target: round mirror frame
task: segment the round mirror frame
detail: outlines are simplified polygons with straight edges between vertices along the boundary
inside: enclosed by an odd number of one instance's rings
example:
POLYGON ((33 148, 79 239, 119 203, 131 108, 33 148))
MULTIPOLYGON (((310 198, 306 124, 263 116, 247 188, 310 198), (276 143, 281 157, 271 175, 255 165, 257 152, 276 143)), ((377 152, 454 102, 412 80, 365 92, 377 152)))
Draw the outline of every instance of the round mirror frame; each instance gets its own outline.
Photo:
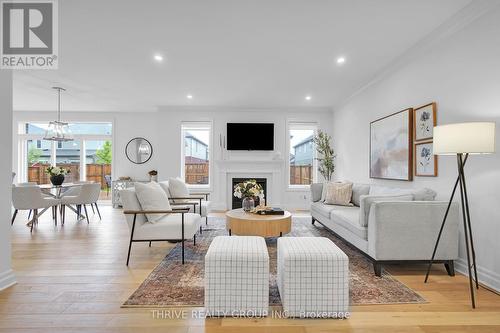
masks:
POLYGON ((151 143, 146 138, 140 137, 134 137, 128 142, 125 148, 125 154, 128 160, 133 163, 136 164, 144 164, 150 160, 153 154, 153 147, 151 143), (146 160, 141 162, 133 161, 128 154, 128 148, 129 144, 138 139, 146 141, 150 148, 151 152, 146 160))

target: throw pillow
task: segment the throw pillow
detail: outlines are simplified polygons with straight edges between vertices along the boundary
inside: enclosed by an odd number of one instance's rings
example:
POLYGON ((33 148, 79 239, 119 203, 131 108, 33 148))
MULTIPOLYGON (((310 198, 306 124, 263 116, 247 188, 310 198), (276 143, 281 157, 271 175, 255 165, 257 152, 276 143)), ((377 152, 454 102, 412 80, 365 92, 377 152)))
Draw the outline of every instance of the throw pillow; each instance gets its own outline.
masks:
POLYGON ((326 196, 326 194, 327 188, 329 184, 333 184, 333 182, 327 181, 323 183, 322 192, 320 202, 325 202, 326 196))
MULTIPOLYGON (((146 211, 157 210, 172 210, 167 195, 158 183, 154 182, 143 184, 145 183, 135 183, 135 189, 137 197, 141 205, 142 209, 146 211)), ((167 214, 146 214, 148 222, 155 223, 167 214)))
POLYGON ((396 201, 413 201, 414 198, 412 194, 406 194, 404 195, 395 195, 397 196, 383 195, 378 196, 372 195, 361 195, 360 200, 360 206, 359 223, 361 227, 368 227, 368 219, 370 211, 371 206, 374 202, 389 201, 387 202, 396 201))
POLYGON ((331 183, 327 185, 325 204, 329 204, 345 206, 351 206, 352 189, 353 183, 331 183))
MULTIPOLYGON (((186 184, 181 178, 177 177, 178 178, 170 178, 169 181, 169 190, 172 198, 179 197, 188 197, 189 195, 189 191, 186 184)), ((178 199, 173 201, 176 203, 185 203, 189 201, 190 200, 178 199)))
POLYGON ((352 198, 351 200, 354 205, 359 207, 360 205, 360 196, 363 195, 368 195, 370 190, 370 185, 364 184, 353 184, 352 191, 352 198))

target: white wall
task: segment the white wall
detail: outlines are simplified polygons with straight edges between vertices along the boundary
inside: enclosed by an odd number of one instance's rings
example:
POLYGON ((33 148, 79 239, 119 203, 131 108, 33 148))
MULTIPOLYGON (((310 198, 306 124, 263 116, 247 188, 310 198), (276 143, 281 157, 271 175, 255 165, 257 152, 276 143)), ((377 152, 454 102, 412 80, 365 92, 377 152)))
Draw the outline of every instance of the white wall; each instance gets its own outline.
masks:
POLYGON ((11 161, 12 155, 12 129, 11 125, 12 117, 12 71, 0 70, 0 112, 2 119, 0 126, 0 142, 3 142, 0 146, 0 154, 2 157, 2 162, 0 168, 0 187, 2 191, 0 198, 0 211, 2 223, 0 223, 0 290, 1 290, 15 283, 15 278, 11 266, 11 245, 10 234, 11 204, 12 165, 11 161))
MULTIPOLYGON (((68 121, 113 121, 113 136, 114 140, 113 151, 113 179, 122 176, 130 176, 135 179, 148 179, 147 171, 154 169, 159 171, 159 180, 165 180, 171 177, 179 176, 181 172, 181 122, 186 121, 208 121, 212 122, 211 185, 212 199, 218 203, 218 208, 228 201, 221 197, 217 187, 218 179, 217 165, 216 161, 222 159, 221 151, 218 147, 219 133, 225 134, 226 122, 275 122, 275 152, 225 152, 225 158, 229 160, 246 160, 250 165, 253 161, 262 160, 272 161, 276 152, 280 152, 282 160, 288 158, 288 136, 286 132, 287 122, 292 121, 317 123, 319 128, 331 134, 332 115, 330 109, 320 108, 273 109, 246 109, 207 107, 169 107, 160 109, 156 112, 117 112, 113 113, 101 112, 63 112, 63 120, 68 121), (134 137, 144 137, 150 141, 153 147, 153 157, 146 164, 136 165, 127 160, 124 152, 127 142, 134 137)), ((302 208, 307 209, 309 205, 309 190, 289 190, 286 185, 288 180, 287 175, 288 170, 283 170, 281 188, 277 189, 279 193, 280 202, 274 202, 289 208, 302 208)), ((14 115, 14 128, 19 121, 51 120, 56 113, 44 112, 28 112, 16 111, 14 115)), ((14 168, 17 168, 17 143, 14 143, 14 168)))
MULTIPOLYGON (((435 189, 442 200, 449 198, 456 175, 456 159, 452 157, 439 157, 439 176, 435 178, 426 178, 416 177, 413 182, 369 180, 369 122, 378 118, 409 107, 417 107, 433 101, 437 102, 437 114, 438 124, 471 121, 497 121, 497 148, 500 135, 500 10, 497 8, 441 42, 426 53, 355 96, 345 105, 334 111, 333 126, 333 134, 337 155, 337 178, 363 182, 381 183, 401 187, 429 187, 435 189)), ((500 261, 497 256, 500 251, 500 213, 498 209, 500 202, 500 153, 487 156, 472 156, 467 163, 466 172, 471 209, 471 214, 480 280, 500 291, 500 261)), ((464 272, 465 268, 463 259, 459 263, 458 268, 464 272)), ((460 258, 465 258, 462 242, 460 258)))

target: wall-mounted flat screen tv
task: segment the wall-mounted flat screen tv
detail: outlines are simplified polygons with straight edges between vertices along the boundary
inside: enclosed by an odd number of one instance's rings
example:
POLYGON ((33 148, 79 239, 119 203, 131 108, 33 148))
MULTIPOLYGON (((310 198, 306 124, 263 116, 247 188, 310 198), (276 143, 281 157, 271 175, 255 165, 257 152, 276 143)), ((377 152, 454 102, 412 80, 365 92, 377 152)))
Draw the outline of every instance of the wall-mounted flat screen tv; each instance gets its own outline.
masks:
POLYGON ((227 150, 239 150, 270 151, 274 150, 274 123, 227 123, 227 150))

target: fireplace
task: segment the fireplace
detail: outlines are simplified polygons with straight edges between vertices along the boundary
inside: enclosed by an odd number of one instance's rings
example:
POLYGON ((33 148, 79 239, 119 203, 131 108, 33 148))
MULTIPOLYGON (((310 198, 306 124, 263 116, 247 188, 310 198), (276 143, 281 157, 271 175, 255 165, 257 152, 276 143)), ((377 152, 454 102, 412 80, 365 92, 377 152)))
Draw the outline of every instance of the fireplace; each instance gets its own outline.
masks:
MULTIPOLYGON (((248 180, 253 179, 263 188, 265 198, 267 201, 267 179, 265 178, 232 178, 232 187, 230 188, 234 189, 234 186, 240 183, 248 180)), ((231 191, 232 203, 232 209, 242 208, 242 199, 240 199, 236 197, 234 197, 233 192, 235 191, 231 191)), ((257 198, 255 202, 255 206, 259 204, 259 199, 257 198)))

